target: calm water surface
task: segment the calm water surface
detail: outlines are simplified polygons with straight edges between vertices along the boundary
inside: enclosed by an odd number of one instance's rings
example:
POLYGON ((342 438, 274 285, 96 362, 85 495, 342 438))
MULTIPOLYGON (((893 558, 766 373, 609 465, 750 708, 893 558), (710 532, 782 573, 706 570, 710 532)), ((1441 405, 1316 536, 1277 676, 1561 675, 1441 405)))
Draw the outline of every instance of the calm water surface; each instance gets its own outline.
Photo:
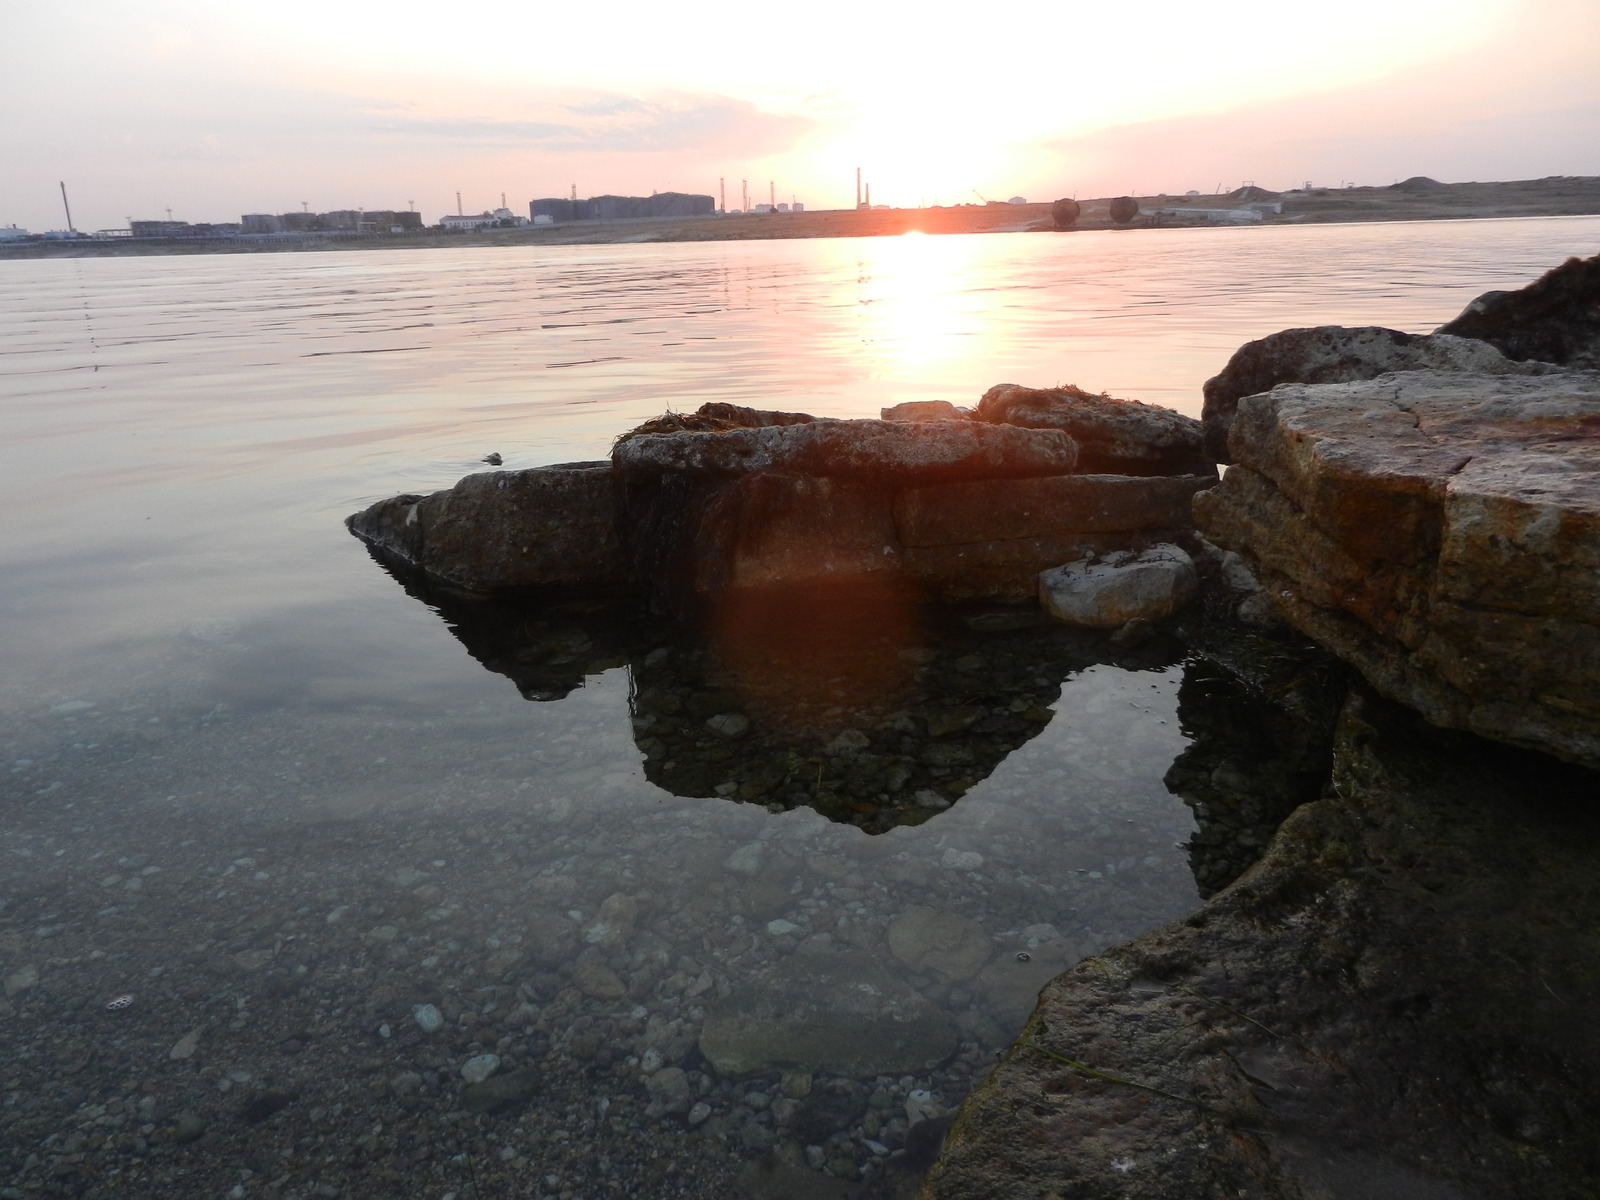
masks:
POLYGON ((973 403, 992 383, 1075 384, 1198 413, 1200 386, 1241 342, 1296 324, 1377 324, 1426 332, 1487 288, 1519 286, 1568 255, 1595 252, 1600 220, 1584 218, 1321 228, 0 262, 0 628, 5 867, 0 876, 1 1015, 17 1060, 0 1071, 0 1184, 69 1194, 358 1195, 362 1173, 416 1196, 728 1195, 741 1164, 774 1149, 788 1168, 882 1181, 914 1122, 953 1105, 1015 1031, 1040 983, 1078 958, 1188 911, 1197 899, 1181 845, 1194 825, 1161 776, 1186 743, 1176 714, 1179 662, 1101 663, 1008 680, 1014 710, 1049 710, 1015 752, 982 766, 955 807, 877 837, 804 808, 778 815, 715 795, 677 796, 647 781, 637 738, 650 659, 609 661, 579 636, 571 651, 585 686, 541 704, 472 659, 444 622, 377 568, 339 522, 380 496, 448 486, 496 450, 511 468, 603 456, 615 434, 650 415, 716 400, 853 417, 911 398, 973 403), (776 978, 792 1004, 768 1024, 804 1024, 794 1004, 820 1004, 818 1031, 740 1079, 711 1069, 695 1038, 764 1008, 776 978), (496 1115, 461 1115, 463 1063, 489 1053, 520 1092, 496 1115), (425 1033, 412 1011, 429 1003, 444 1027, 425 1033), (876 999, 863 1010, 840 999, 869 984, 876 999), (880 1058, 849 1049, 864 1028, 880 1058))

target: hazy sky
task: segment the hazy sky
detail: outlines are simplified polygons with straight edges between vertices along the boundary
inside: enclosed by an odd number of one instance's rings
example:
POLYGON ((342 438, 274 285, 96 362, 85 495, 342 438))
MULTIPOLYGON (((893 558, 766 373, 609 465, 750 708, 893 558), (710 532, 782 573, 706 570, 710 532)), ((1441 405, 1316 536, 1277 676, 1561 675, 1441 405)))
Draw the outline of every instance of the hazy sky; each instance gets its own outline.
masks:
POLYGON ((1449 181, 1600 173, 1600 0, 1345 0, 1337 5, 1110 0, 991 7, 819 0, 712 5, 622 0, 544 5, 487 0, 462 5, 281 0, 251 6, 194 0, 83 0, 5 6, 0 67, 0 225, 63 228, 57 180, 66 180, 78 229, 123 226, 130 217, 236 221, 242 212, 402 207, 412 200, 430 223, 454 207, 458 189, 468 212, 547 195, 716 190, 722 176, 733 208, 746 178, 754 200, 797 198, 813 208, 849 207, 859 164, 879 204, 953 203, 1021 194, 1030 199, 1299 183, 1383 183, 1418 173, 1449 181))

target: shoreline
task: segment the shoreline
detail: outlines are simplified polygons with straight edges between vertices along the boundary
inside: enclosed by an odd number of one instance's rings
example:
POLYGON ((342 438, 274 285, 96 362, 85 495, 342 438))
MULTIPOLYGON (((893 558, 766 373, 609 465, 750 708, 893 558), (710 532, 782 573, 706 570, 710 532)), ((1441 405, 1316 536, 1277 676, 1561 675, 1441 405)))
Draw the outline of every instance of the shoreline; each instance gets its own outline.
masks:
POLYGON ((1417 179, 1389 186, 1271 193, 1252 188, 1214 196, 1139 196, 1140 215, 1126 225, 1110 221, 1108 197, 1081 201, 1082 214, 1070 229, 1055 230, 1050 220, 1050 203, 973 205, 944 208, 851 210, 572 223, 484 233, 457 234, 433 230, 402 236, 330 237, 313 241, 238 241, 229 239, 69 240, 0 244, 0 260, 202 254, 242 254, 508 246, 555 246, 899 236, 908 233, 955 234, 1262 227, 1288 225, 1600 215, 1600 177, 1568 176, 1526 181, 1447 184, 1417 179), (1281 203, 1282 212, 1265 212, 1259 221, 1235 222, 1188 218, 1184 210, 1232 208, 1265 198, 1281 203))

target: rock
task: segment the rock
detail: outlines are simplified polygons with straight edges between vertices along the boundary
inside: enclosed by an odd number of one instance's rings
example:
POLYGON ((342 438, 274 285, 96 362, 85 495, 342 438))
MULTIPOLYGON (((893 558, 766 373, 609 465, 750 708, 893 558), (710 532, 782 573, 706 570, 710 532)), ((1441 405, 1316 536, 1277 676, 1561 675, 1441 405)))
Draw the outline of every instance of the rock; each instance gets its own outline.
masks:
POLYGON ((1198 592, 1198 578, 1192 560, 1180 547, 1169 544, 1159 544, 1147 550, 1117 552, 1100 559, 1085 559, 1043 572, 1039 577, 1040 603, 1052 617, 1067 624, 1114 629, 1134 619, 1161 620, 1188 604, 1198 592))
POLYGON ((963 1106, 922 1194, 929 1200, 992 1200, 1020 1196, 1113 1196, 1128 1200, 1228 1196, 1401 1196, 1432 1200, 1487 1196, 1588 1196, 1596 1190, 1592 1130, 1600 1125, 1600 1097, 1585 1083, 1600 1071, 1592 981, 1600 976, 1600 893, 1592 886, 1600 836, 1592 818, 1595 774, 1429 727, 1392 705, 1359 694, 1344 710, 1334 745, 1333 787, 1289 816, 1262 862, 1192 916, 1091 959, 1050 984, 1014 1047, 963 1106), (1171 1097, 1088 1076, 1035 1047, 1171 1097))
POLYGON ((889 948, 897 959, 912 970, 931 975, 946 982, 954 982, 970 978, 980 970, 992 954, 993 944, 987 932, 975 921, 926 906, 911 906, 888 927, 887 936, 889 948))
POLYGON ((248 1123, 256 1124, 264 1121, 298 1099, 298 1093, 278 1088, 267 1088, 251 1094, 239 1108, 239 1116, 248 1123))
POLYGON ((880 416, 883 421, 921 422, 966 419, 968 414, 948 401, 909 401, 881 409, 880 416))
POLYGON ((972 417, 976 421, 1038 429, 1062 429, 1078 444, 1077 472, 1087 474, 1153 475, 1214 474, 1214 467, 1205 450, 1202 422, 1162 407, 1090 393, 1073 386, 1039 390, 1012 384, 999 384, 986 391, 972 417))
POLYGON ((1518 365, 1488 343, 1465 337, 1409 334, 1381 327, 1326 326, 1289 329, 1246 344, 1234 353, 1221 373, 1205 382, 1202 416, 1207 453, 1218 462, 1232 462, 1227 437, 1239 401, 1246 396, 1265 392, 1282 383, 1316 384, 1367 380, 1395 371, 1435 370, 1498 374, 1548 373, 1558 369, 1545 364, 1518 365))
POLYGON ((497 1054, 485 1053, 468 1058, 460 1067, 460 1075, 470 1084, 478 1084, 488 1079, 498 1070, 501 1060, 497 1054))
POLYGON ((173 1144, 186 1144, 197 1140, 205 1134, 209 1124, 194 1112, 188 1110, 176 1114, 171 1127, 166 1136, 166 1140, 173 1144))
POLYGON ((860 951, 793 955, 737 988, 709 1012, 699 1038, 700 1050, 721 1075, 741 1075, 770 1068, 799 1067, 858 1077, 882 1074, 920 1073, 940 1063, 956 1049, 959 1035, 953 1023, 903 982, 889 975, 875 957, 860 951))
POLYGON ((1520 290, 1489 292, 1472 301, 1459 316, 1436 332, 1487 341, 1513 360, 1537 360, 1584 370, 1600 370, 1600 255, 1587 259, 1571 258, 1520 290))
POLYGON ((618 533, 612 471, 607 462, 589 462, 516 471, 485 472, 466 477, 450 489, 425 496, 404 494, 381 502, 346 519, 349 530, 375 548, 437 578, 473 591, 507 589, 582 590, 586 592, 622 591, 629 582, 629 570, 618 533))
POLYGON ((1054 201, 1051 207, 1051 219, 1056 229, 1066 229, 1072 227, 1076 222, 1081 214, 1081 206, 1074 200, 1067 197, 1054 201))
POLYGON ((1241 403, 1232 441, 1240 459, 1219 488, 1196 498, 1196 516, 1208 538, 1243 555, 1287 621, 1362 672, 1377 690, 1414 708, 1431 721, 1595 766, 1600 765, 1600 522, 1600 373, 1518 377, 1412 372, 1366 383, 1282 387, 1241 403))
POLYGON ((998 956, 981 971, 971 985, 971 989, 983 996, 989 1009, 1002 1024, 1005 1038, 1011 1036, 1022 1024, 1034 1007, 1040 990, 1066 966, 1062 956, 1048 956, 1042 953, 1023 962, 1009 954, 998 956))
POLYGON ((656 1119, 664 1115, 688 1112, 694 1096, 686 1072, 677 1067, 667 1067, 648 1077, 646 1081, 646 1090, 650 1098, 645 1114, 648 1119, 656 1119))
POLYGON ((7 974, 4 983, 5 996, 9 999, 30 990, 38 985, 40 977, 38 965, 29 963, 17 968, 7 974))
POLYGON ((185 1060, 191 1058, 196 1051, 201 1030, 195 1029, 184 1035, 171 1046, 168 1052, 168 1058, 172 1060, 185 1060))
POLYGON ((444 1026, 444 1018, 438 1007, 430 1003, 415 1005, 412 1010, 412 1015, 415 1022, 422 1031, 430 1034, 436 1032, 444 1026))
POLYGON ((708 729, 725 737, 732 738, 742 737, 749 731, 750 723, 748 718, 739 713, 727 713, 711 716, 705 723, 708 729))
POLYGON ((519 1070, 496 1076, 470 1085, 463 1090, 460 1099, 460 1107, 468 1112, 483 1113, 495 1111, 531 1097, 539 1090, 540 1078, 536 1068, 527 1067, 519 1070))
POLYGON ((1111 200, 1109 206, 1109 216, 1112 221, 1119 224, 1126 224, 1130 222, 1139 214, 1140 208, 1138 201, 1130 196, 1120 196, 1111 200))
POLYGON ((970 482, 904 489, 895 496, 893 506, 894 529, 901 544, 913 548, 1046 538, 1065 545, 1086 535, 1190 529, 1192 496, 1217 482, 1214 473, 1168 477, 1141 477, 1118 475, 1066 475, 1023 480, 970 482))
POLYGON ((713 1111, 711 1105, 702 1101, 693 1104, 689 1109, 686 1116, 686 1124, 692 1128, 701 1124, 710 1117, 713 1111))
POLYGON ((760 873, 765 851, 764 842, 754 841, 737 848, 724 860, 724 866, 729 870, 752 878, 760 873))
POLYGON ((616 999, 626 994, 627 988, 614 971, 598 958, 586 955, 580 957, 573 971, 573 982, 586 996, 602 999, 616 999))
POLYGON ((967 421, 908 422, 873 420, 817 420, 803 424, 722 431, 638 435, 617 443, 612 462, 627 480, 673 473, 699 477, 744 475, 759 471, 791 472, 818 478, 852 479, 880 483, 926 483, 978 478, 1016 478, 1072 472, 1078 458, 1074 439, 1057 429, 1026 429, 967 421))
POLYGON ((583 941, 590 946, 615 947, 625 943, 631 935, 642 908, 641 902, 635 896, 618 892, 607 897, 602 902, 595 916, 581 926, 583 941))

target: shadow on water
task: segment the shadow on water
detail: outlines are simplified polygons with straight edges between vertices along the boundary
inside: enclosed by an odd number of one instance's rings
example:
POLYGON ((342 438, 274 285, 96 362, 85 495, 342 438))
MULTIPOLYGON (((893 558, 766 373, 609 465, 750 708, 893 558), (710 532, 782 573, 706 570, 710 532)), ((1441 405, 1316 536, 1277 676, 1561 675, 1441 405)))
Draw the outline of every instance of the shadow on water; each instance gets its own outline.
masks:
POLYGON ((646 615, 622 601, 488 597, 454 589, 374 551, 372 556, 415 598, 437 611, 474 659, 510 679, 529 701, 560 700, 602 671, 628 667, 633 733, 650 781, 680 797, 725 797, 780 812, 803 806, 872 834, 924 822, 948 808, 1051 722, 1065 682, 1099 663, 1139 672, 1163 670, 1189 653, 1179 639, 1158 631, 1137 645, 1119 646, 1108 633, 1057 626, 1032 610, 934 608, 883 585, 858 581, 736 593, 694 628, 646 615))

